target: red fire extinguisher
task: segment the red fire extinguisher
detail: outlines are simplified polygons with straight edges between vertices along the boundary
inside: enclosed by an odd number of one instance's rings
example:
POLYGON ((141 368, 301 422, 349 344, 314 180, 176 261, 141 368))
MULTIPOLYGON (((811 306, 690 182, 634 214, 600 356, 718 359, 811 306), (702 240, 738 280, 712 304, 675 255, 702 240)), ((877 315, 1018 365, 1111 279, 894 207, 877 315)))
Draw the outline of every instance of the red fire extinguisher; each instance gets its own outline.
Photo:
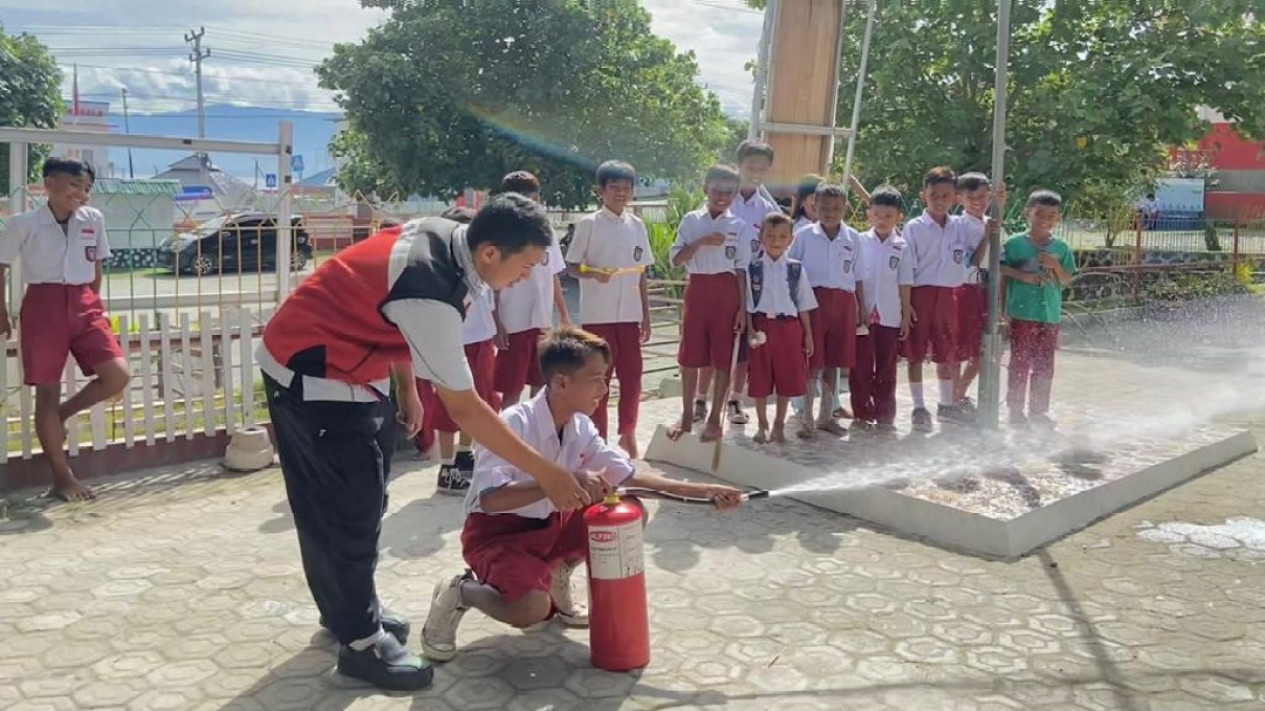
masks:
POLYGON ((588 568, 590 599, 590 636, 591 660, 594 667, 610 671, 627 671, 646 667, 650 660, 649 626, 644 571, 642 510, 637 505, 622 501, 618 493, 613 493, 601 503, 591 506, 585 513, 588 536, 588 568))

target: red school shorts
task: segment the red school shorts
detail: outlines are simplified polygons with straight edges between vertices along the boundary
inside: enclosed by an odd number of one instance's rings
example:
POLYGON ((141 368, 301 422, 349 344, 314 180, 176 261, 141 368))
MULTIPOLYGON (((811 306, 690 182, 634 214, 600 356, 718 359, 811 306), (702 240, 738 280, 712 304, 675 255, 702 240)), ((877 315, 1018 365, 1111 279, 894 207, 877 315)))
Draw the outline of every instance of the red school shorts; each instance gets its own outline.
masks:
POLYGON ((582 511, 552 513, 548 518, 538 519, 509 514, 470 513, 466 518, 461 535, 463 557, 480 581, 488 584, 500 591, 507 602, 512 602, 535 590, 550 591, 552 572, 560 563, 587 559, 587 530, 582 511))
POLYGON ((957 316, 955 301, 955 289, 951 287, 925 286, 916 286, 912 289, 911 300, 916 318, 903 345, 902 355, 912 362, 923 362, 929 355, 934 363, 951 363, 957 360, 956 344, 957 316))
MULTIPOLYGON (((499 400, 493 387, 496 350, 492 340, 465 345, 465 354, 473 376, 476 394, 495 410, 499 410, 499 400)), ((458 432, 460 428, 451 418, 440 399, 436 396, 433 426, 437 432, 453 433, 458 432)))
POLYGON ((100 364, 125 357, 104 313, 104 307, 99 295, 89 285, 33 284, 28 286, 19 311, 19 344, 24 372, 24 380, 26 385, 44 385, 60 383, 68 356, 73 357, 85 376, 92 377, 100 364))
POLYGON ((748 367, 748 395, 753 398, 765 398, 775 394, 779 397, 800 397, 805 395, 808 373, 808 360, 803 350, 804 336, 803 329, 798 317, 783 317, 773 318, 756 313, 753 317, 753 329, 766 333, 766 342, 760 346, 751 349, 748 367))
POLYGON ((514 393, 522 391, 527 386, 538 388, 544 385, 539 365, 538 354, 538 345, 543 333, 541 329, 533 328, 508 335, 508 345, 506 349, 497 351, 495 363, 494 390, 499 393, 514 393))
POLYGON ((972 284, 965 284, 955 290, 957 321, 957 328, 955 339, 957 358, 958 362, 966 362, 980 355, 982 347, 982 338, 988 322, 988 285, 972 284))
POLYGON ((704 368, 709 367, 725 370, 730 367, 735 341, 734 325, 740 306, 736 275, 731 272, 718 274, 690 274, 685 294, 684 314, 681 340, 678 351, 678 364, 687 368, 704 368))
POLYGON ((855 363, 856 353, 857 304, 855 293, 841 289, 817 287, 813 289, 819 307, 810 312, 814 343, 814 352, 808 363, 812 370, 827 368, 851 368, 855 363))

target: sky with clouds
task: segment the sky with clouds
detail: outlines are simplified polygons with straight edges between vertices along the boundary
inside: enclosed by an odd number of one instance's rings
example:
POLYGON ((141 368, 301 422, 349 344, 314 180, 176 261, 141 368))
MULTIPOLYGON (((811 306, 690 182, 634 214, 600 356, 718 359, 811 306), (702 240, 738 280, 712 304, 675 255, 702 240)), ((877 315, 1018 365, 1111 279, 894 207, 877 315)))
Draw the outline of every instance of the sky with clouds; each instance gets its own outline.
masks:
MULTIPOLYGON (((356 0, 297 0, 264 2, 251 0, 0 0, 0 15, 6 32, 31 32, 50 48, 66 72, 66 97, 70 97, 70 66, 77 64, 81 99, 117 103, 126 87, 130 111, 142 113, 192 109, 196 106, 193 74, 184 35, 191 27, 206 26, 204 44, 212 53, 204 65, 204 86, 207 102, 300 111, 336 111, 329 94, 318 88, 311 69, 338 42, 355 41, 386 16, 380 11, 362 9, 356 0)), ((756 55, 762 15, 745 7, 741 0, 641 0, 653 16, 653 30, 683 49, 696 52, 700 68, 700 82, 717 93, 727 113, 744 117, 750 104, 752 80, 742 66, 756 55)))

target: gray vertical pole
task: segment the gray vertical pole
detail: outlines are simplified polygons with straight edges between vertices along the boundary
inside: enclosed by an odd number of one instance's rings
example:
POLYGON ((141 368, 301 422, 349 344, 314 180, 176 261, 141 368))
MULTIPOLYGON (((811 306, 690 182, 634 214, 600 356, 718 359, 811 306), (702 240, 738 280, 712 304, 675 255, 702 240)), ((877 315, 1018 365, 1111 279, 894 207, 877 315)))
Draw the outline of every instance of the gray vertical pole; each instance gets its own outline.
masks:
POLYGON ((766 92, 768 82, 770 50, 773 41, 774 23, 777 9, 775 0, 770 0, 765 9, 762 33, 758 49, 755 82, 752 101, 751 117, 749 122, 748 139, 755 140, 759 138, 763 119, 764 96, 766 92))
MULTIPOLYGON (((994 429, 999 426, 1000 416, 1001 374, 1000 362, 1003 346, 999 326, 1001 305, 999 301, 1001 281, 1000 265, 1001 237, 999 233, 988 242, 989 281, 988 285, 989 313, 981 366, 980 391, 981 425, 994 429)), ((999 0, 993 132, 993 147, 991 179, 997 185, 1005 179, 1007 78, 1011 12, 1011 0, 999 0)), ((991 218, 1000 221, 1003 217, 1001 203, 994 199, 991 209, 991 218)))
POLYGON ((279 146, 277 170, 278 181, 276 265, 277 275, 277 307, 289 295, 292 274, 290 266, 294 235, 291 223, 293 210, 292 199, 292 183, 293 129, 291 121, 282 121, 279 128, 279 146))
POLYGON ((868 62, 877 6, 877 0, 870 0, 866 27, 864 35, 852 115, 848 137, 842 181, 843 186, 848 186, 852 173, 852 167, 862 105, 864 85, 868 69, 868 62))

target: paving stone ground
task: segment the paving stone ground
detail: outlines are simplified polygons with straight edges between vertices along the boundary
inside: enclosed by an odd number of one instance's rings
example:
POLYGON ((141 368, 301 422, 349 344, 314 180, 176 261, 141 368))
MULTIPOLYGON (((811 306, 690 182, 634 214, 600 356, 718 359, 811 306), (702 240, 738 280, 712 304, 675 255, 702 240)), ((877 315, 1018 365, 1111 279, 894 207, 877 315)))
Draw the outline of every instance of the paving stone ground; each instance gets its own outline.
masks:
MULTIPOLYGON (((414 695, 383 694, 335 675, 333 641, 317 629, 278 470, 231 476, 212 462, 107 479, 96 503, 48 507, 25 492, 11 497, 0 526, 0 710, 283 710, 654 709, 1008 710, 1119 709, 1136 711, 1265 709, 1265 456, 1257 454, 1153 498, 1016 562, 996 562, 947 551, 786 499, 763 501, 727 516, 687 507, 653 503, 646 550, 653 645, 653 663, 637 674, 610 674, 589 667, 586 633, 553 627, 523 634, 471 612, 460 631, 461 655, 438 668, 434 689, 414 695)), ((383 600, 422 626, 433 583, 460 571, 460 502, 434 493, 435 466, 400 458, 384 531, 378 581, 383 600)), ((1265 415, 1239 420, 1265 442, 1265 415)))

